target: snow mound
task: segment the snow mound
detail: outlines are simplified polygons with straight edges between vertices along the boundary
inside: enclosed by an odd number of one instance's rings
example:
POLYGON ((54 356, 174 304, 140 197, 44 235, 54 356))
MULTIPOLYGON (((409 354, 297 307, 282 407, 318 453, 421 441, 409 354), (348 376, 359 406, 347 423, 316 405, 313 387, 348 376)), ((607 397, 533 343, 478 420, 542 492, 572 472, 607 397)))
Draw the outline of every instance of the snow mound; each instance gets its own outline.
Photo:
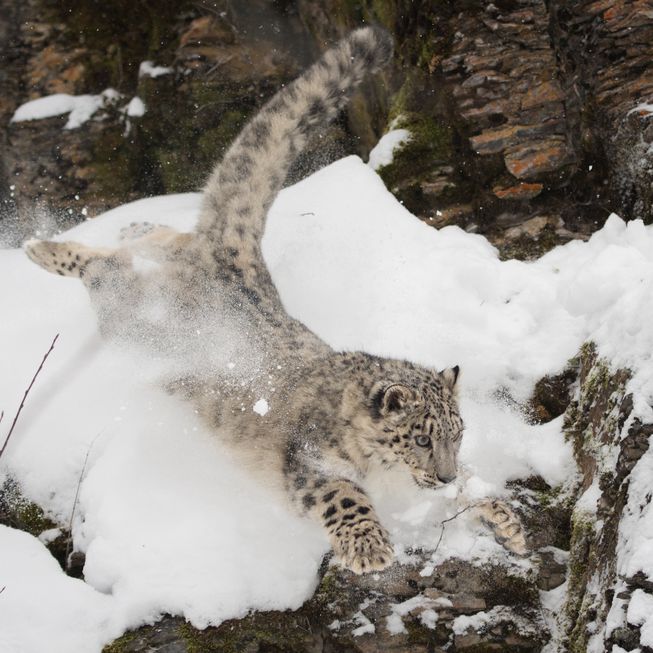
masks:
POLYGON ((82 95, 76 96, 60 93, 38 98, 27 102, 17 108, 12 117, 10 122, 20 122, 44 119, 65 114, 69 114, 68 120, 63 129, 76 129, 91 118, 97 111, 109 103, 114 102, 121 97, 119 93, 113 89, 108 89, 97 95, 82 95))
MULTIPOLYGON (((318 526, 289 514, 271 489, 255 485, 222 451, 219 438, 200 423, 192 408, 158 390, 157 379, 165 364, 101 343, 86 293, 79 282, 50 275, 29 262, 21 250, 0 250, 0 289, 3 299, 0 346, 0 394, 5 412, 11 416, 54 333, 61 336, 31 394, 0 470, 17 478, 26 494, 64 524, 69 522, 78 483, 88 455, 72 528, 76 547, 86 552, 85 584, 60 578, 54 570, 25 564, 24 552, 36 547, 44 558, 42 544, 4 528, 0 587, 6 586, 0 616, 11 614, 11 630, 0 621, 0 649, 9 631, 12 650, 39 651, 35 618, 12 588, 18 585, 41 587, 47 597, 65 580, 73 598, 52 605, 49 650, 96 650, 124 629, 152 621, 165 612, 182 615, 201 628, 253 610, 297 608, 313 592, 318 565, 329 544, 318 526), (86 607, 81 622, 90 634, 83 645, 72 645, 69 624, 77 613, 78 601, 86 607)), ((355 157, 346 157, 281 193, 271 209, 263 245, 264 255, 287 309, 336 349, 360 349, 386 356, 401 357, 439 369, 461 365, 461 405, 467 428, 461 455, 466 481, 440 491, 418 490, 401 471, 373 473, 367 487, 393 537, 398 557, 410 546, 434 547, 441 533, 439 521, 454 514, 459 490, 472 498, 503 493, 509 479, 538 473, 555 486, 574 475, 571 451, 556 420, 544 426, 528 425, 517 411, 493 397, 498 389, 523 401, 541 375, 560 371, 587 338, 596 340, 600 352, 635 370, 631 386, 642 399, 638 412, 646 421, 653 389, 653 332, 647 326, 653 318, 653 229, 638 222, 626 224, 614 215, 589 242, 571 242, 533 263, 499 260, 495 249, 483 238, 450 226, 438 231, 418 221, 389 194, 374 171, 355 157)), ((186 232, 194 226, 200 195, 189 194, 135 201, 79 226, 60 237, 94 245, 115 246, 119 230, 134 221, 167 224, 186 232)), ((449 555, 484 560, 506 554, 467 512, 449 524, 430 568, 449 555)), ((638 532, 651 543, 650 527, 638 532)), ((250 409, 264 411, 263 399, 250 409)))

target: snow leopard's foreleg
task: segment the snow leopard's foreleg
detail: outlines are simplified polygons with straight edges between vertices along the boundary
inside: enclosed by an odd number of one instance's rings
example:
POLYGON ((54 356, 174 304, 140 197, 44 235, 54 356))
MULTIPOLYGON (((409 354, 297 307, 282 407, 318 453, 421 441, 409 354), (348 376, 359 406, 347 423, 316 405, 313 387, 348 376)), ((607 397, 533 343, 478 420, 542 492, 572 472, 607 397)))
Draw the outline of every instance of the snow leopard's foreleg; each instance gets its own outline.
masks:
POLYGON ((277 297, 261 255, 260 246, 267 211, 283 184, 289 169, 315 129, 332 121, 367 74, 378 69, 390 60, 393 48, 391 38, 383 29, 367 27, 356 30, 328 51, 302 75, 277 93, 249 123, 228 150, 221 163, 217 165, 204 189, 203 205, 197 231, 204 239, 215 260, 239 282, 276 302, 277 297))
POLYGON ((382 525, 369 499, 363 490, 354 483, 346 479, 334 479, 304 470, 290 475, 290 489, 293 502, 305 513, 310 515, 324 527, 335 555, 342 566, 357 574, 385 569, 392 563, 394 555, 388 532, 382 525))
POLYGON ((529 553, 525 530, 521 521, 514 511, 506 502, 496 499, 485 499, 474 504, 474 511, 485 525, 492 531, 496 540, 505 548, 511 552, 524 557, 529 553))

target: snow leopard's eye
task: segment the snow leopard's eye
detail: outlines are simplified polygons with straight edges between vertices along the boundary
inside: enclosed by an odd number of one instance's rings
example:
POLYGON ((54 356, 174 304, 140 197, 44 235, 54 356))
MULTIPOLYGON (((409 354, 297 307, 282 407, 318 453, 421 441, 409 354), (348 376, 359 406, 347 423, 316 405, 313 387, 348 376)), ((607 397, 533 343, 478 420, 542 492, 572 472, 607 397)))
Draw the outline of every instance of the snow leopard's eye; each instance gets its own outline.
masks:
POLYGON ((430 446, 431 442, 431 438, 427 435, 418 435, 415 437, 415 441, 417 445, 422 447, 426 447, 430 446))

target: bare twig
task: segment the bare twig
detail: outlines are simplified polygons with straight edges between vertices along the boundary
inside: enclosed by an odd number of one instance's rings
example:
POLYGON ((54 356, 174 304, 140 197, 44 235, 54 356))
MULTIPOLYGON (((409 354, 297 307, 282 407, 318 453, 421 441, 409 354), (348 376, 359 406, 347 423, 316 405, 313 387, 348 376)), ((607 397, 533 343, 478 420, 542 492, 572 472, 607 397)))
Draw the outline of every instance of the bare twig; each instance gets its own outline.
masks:
POLYGON ((2 456, 7 446, 24 405, 27 397, 29 393, 44 365, 48 357, 52 351, 59 336, 58 333, 54 338, 49 349, 45 354, 29 385, 25 391, 22 400, 13 420, 10 428, 0 452, 0 457, 2 456))
POLYGON ((462 514, 476 505, 477 504, 473 503, 468 505, 464 508, 460 510, 450 517, 441 521, 440 523, 441 527, 441 532, 435 548, 432 555, 435 555, 441 543, 445 531, 446 523, 454 520, 462 514))
POLYGON ((68 539, 66 547, 66 562, 71 552, 72 544, 72 528, 74 516, 78 500, 81 485, 91 451, 97 439, 102 435, 104 431, 100 431, 91 442, 88 447, 78 481, 77 485, 70 518, 68 530, 68 539))

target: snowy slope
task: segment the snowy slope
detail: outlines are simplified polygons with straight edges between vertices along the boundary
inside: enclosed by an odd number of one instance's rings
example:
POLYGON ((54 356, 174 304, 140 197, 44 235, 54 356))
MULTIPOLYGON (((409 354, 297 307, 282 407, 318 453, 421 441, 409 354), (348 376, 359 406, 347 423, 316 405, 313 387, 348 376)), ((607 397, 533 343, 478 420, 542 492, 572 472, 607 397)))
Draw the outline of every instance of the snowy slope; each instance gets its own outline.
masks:
MULTIPOLYGON (((29 536, 1 528, 0 603, 0 651, 38 651, 39 636, 55 651, 96 650, 126 628, 153 621, 164 612, 183 615, 199 628, 259 608, 296 608, 313 592, 318 564, 328 545, 318 526, 289 514, 269 491, 256 485, 229 461, 217 438, 200 423, 190 407, 158 390, 155 380, 165 364, 101 343, 87 297, 79 282, 50 275, 30 263, 21 251, 0 250, 0 289, 3 311, 0 342, 0 407, 12 416, 22 393, 55 333, 62 334, 35 387, 0 469, 18 479, 27 495, 64 523, 69 521, 84 460, 88 457, 73 526, 76 547, 86 552, 85 584, 67 579, 29 536), (66 592, 76 599, 52 602, 60 628, 29 613, 23 587, 34 587, 34 594, 57 598, 66 592), (71 648, 68 623, 77 618, 83 645, 71 648)), ((653 316, 653 229, 614 217, 587 243, 569 243, 534 263, 502 262, 484 238, 450 227, 437 231, 414 218, 389 194, 376 174, 356 157, 345 158, 281 193, 270 212, 263 251, 287 309, 337 349, 361 349, 441 368, 458 363, 463 369, 461 402, 467 429, 461 454, 466 476, 459 489, 417 490, 401 473, 372 477, 369 488, 400 553, 408 544, 434 548, 439 535, 438 521, 455 512, 457 490, 472 498, 503 493, 507 480, 536 473, 559 485, 574 474, 570 448, 564 442, 558 420, 544 426, 526 425, 521 415, 491 397, 501 387, 523 400, 539 377, 560 370, 586 338, 595 338, 601 352, 638 370, 631 384, 643 400, 651 397, 653 332, 645 328, 653 316)), ((111 246, 120 228, 135 220, 192 228, 200 197, 189 194, 140 201, 115 209, 64 234, 61 238, 111 246)), ((506 554, 467 513, 450 524, 432 564, 450 555, 482 559, 506 554)), ((648 401, 639 401, 638 410, 648 420, 648 401)), ((273 395, 264 398, 270 411, 275 409, 273 395)))

